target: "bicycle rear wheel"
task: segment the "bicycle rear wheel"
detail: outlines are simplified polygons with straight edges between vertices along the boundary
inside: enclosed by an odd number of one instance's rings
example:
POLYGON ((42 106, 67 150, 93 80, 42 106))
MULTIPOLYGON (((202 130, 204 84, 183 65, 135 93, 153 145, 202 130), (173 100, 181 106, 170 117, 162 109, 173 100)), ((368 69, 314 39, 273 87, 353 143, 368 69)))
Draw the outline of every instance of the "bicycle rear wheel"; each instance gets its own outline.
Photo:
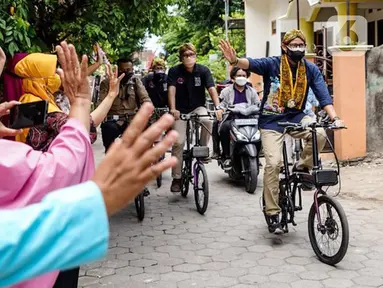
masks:
POLYGON ((199 212, 202 216, 206 211, 208 206, 209 196, 209 189, 208 178, 205 167, 202 163, 198 163, 195 168, 196 169, 195 173, 196 177, 194 180, 194 189, 195 201, 198 213, 199 212))
POLYGON ((342 207, 338 201, 326 195, 318 196, 318 210, 320 211, 321 225, 317 222, 317 210, 314 202, 311 207, 308 219, 308 229, 310 241, 313 249, 320 261, 329 265, 334 265, 340 262, 344 257, 348 249, 349 237, 349 228, 346 215, 342 207), (339 248, 335 248, 337 243, 339 243, 339 248), (326 243, 320 243, 322 239, 326 243), (330 251, 324 251, 326 247, 330 251), (330 242, 334 244, 330 246, 330 242))
MULTIPOLYGON (((157 186, 159 189, 162 185, 162 180, 163 176, 162 178, 162 173, 156 178, 157 186)), ((161 162, 165 157, 165 155, 162 155, 159 160, 158 162, 161 162)))
POLYGON ((144 196, 144 192, 141 192, 135 199, 135 205, 138 219, 141 221, 144 219, 145 215, 145 211, 144 196))
POLYGON ((187 160, 184 160, 182 165, 182 169, 181 188, 181 194, 183 197, 187 197, 189 191, 190 181, 190 177, 191 171, 190 166, 191 166, 187 160))

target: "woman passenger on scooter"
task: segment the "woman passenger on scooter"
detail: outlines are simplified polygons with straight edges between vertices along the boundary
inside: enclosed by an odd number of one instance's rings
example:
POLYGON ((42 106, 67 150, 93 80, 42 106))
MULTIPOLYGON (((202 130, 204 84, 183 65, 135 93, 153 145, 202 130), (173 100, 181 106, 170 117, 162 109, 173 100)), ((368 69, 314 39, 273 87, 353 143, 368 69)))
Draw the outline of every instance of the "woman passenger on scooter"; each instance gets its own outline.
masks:
POLYGON ((230 106, 242 103, 246 103, 250 105, 260 105, 260 101, 256 90, 250 86, 248 80, 250 73, 248 70, 244 70, 234 66, 230 73, 231 79, 235 82, 221 91, 221 96, 222 102, 220 103, 218 112, 216 110, 217 120, 220 121, 218 130, 219 134, 219 138, 222 146, 222 156, 225 159, 224 164, 225 169, 231 167, 230 152, 230 131, 232 119, 228 113, 223 118, 223 114, 226 110, 230 106))

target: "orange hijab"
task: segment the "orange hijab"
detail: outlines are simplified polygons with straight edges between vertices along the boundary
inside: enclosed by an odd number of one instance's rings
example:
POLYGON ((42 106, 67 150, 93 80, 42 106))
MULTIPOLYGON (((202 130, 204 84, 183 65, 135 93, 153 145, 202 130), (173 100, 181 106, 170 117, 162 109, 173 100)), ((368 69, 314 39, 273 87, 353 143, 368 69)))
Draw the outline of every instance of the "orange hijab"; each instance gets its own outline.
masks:
MULTIPOLYGON (((22 84, 24 94, 23 94, 19 100, 22 103, 29 103, 44 100, 48 101, 48 113, 57 112, 61 112, 60 108, 56 105, 53 94, 59 89, 61 82, 59 75, 56 74, 57 56, 48 54, 34 53, 27 56, 17 63, 15 67, 15 74, 23 79, 22 84)), ((16 141, 25 142, 29 131, 28 127, 27 129, 23 129, 23 133, 16 137, 16 141)))

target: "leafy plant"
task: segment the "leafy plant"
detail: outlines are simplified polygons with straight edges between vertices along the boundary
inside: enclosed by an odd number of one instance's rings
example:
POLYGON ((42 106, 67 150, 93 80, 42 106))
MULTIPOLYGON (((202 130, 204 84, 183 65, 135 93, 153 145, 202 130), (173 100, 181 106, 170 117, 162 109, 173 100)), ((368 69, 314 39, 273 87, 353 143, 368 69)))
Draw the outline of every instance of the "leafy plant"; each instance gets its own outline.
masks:
MULTIPOLYGON (((161 42, 168 54, 167 61, 170 66, 176 65, 179 61, 178 56, 178 49, 180 45, 186 42, 191 42, 196 46, 198 58, 197 59, 198 63, 209 67, 216 81, 221 81, 226 79, 226 64, 218 47, 220 39, 225 39, 225 32, 223 28, 223 8, 221 1, 201 1, 181 1, 171 17, 170 23, 166 32, 161 38, 161 42), (210 55, 218 55, 217 60, 210 60, 210 55)), ((232 30, 229 34, 229 39, 239 55, 245 55, 245 34, 244 30, 232 30)), ((231 18, 243 18, 244 14, 242 1, 232 1, 232 8, 231 18)))
POLYGON ((32 52, 41 51, 36 42, 36 34, 28 19, 28 15, 29 11, 26 0, 15 0, 9 5, 2 4, 0 7, 0 45, 10 57, 16 52, 32 52))

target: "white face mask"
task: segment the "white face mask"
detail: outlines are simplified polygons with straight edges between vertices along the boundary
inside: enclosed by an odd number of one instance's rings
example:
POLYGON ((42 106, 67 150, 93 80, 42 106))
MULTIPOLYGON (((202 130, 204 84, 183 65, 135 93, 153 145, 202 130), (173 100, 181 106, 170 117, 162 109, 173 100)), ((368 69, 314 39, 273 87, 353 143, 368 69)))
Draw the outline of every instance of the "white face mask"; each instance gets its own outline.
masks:
POLYGON ((241 86, 245 86, 247 82, 247 78, 246 77, 242 77, 243 76, 239 77, 236 77, 235 82, 237 85, 241 86))

